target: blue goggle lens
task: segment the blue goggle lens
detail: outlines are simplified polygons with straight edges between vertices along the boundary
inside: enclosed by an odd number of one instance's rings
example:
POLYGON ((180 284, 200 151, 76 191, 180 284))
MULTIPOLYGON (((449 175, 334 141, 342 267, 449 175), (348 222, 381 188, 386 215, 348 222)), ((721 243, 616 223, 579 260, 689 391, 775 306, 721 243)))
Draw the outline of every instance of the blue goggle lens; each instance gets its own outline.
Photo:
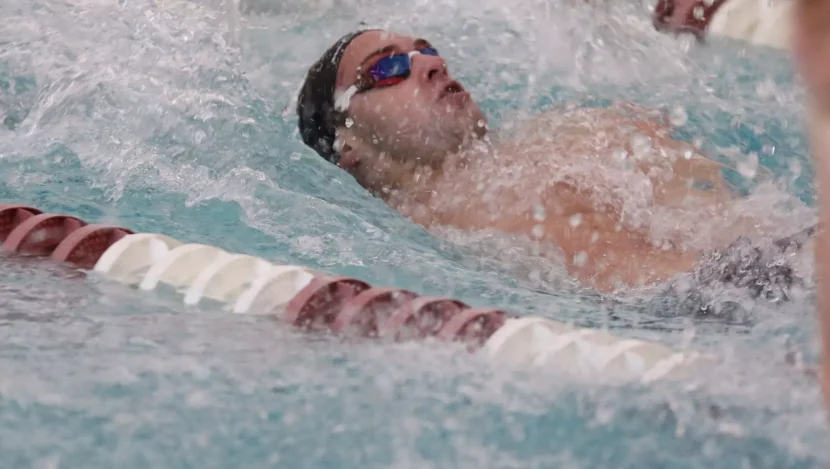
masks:
MULTIPOLYGON (((369 70, 368 76, 372 79, 372 87, 388 85, 398 83, 408 77, 411 71, 411 61, 408 54, 397 54, 381 58, 369 70)), ((439 56, 437 50, 429 47, 424 47, 417 50, 423 55, 439 56)))

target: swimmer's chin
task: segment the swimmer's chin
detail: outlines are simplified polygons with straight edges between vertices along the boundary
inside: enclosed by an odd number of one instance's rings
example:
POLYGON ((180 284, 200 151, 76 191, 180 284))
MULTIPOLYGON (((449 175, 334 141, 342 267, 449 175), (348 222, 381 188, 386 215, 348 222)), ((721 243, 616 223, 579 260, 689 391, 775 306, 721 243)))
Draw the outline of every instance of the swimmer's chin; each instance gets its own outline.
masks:
POLYGON ((485 132, 484 134, 471 134, 466 138, 450 152, 449 151, 442 162, 445 169, 455 168, 456 169, 462 169, 467 168, 468 164, 485 158, 492 153, 492 145, 488 136, 485 132))
POLYGON ((489 128, 486 122, 482 119, 478 119, 465 129, 460 138, 460 142, 455 151, 463 151, 473 149, 479 147, 483 144, 488 145, 490 142, 489 128))

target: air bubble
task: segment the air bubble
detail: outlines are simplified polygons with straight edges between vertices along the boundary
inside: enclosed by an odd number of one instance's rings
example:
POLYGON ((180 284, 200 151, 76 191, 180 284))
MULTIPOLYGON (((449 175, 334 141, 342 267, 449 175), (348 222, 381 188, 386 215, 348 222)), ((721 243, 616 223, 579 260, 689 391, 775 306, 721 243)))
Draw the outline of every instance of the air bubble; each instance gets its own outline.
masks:
POLYGON ((637 134, 630 139, 630 144, 633 154, 637 157, 643 157, 648 153, 651 148, 649 138, 641 134, 637 134))
POLYGON ((703 6, 698 6, 694 8, 693 12, 694 18, 698 20, 703 20, 704 18, 704 14, 705 10, 703 6))
POLYGON ((685 125, 688 121, 688 116, 683 106, 677 104, 671 111, 669 115, 670 122, 673 126, 677 127, 681 127, 685 125))
POLYGON ((788 165, 790 170, 790 171, 795 178, 799 177, 801 174, 802 169, 801 164, 799 161, 795 160, 791 160, 788 165))
POLYGON ((541 225, 535 225, 532 229, 531 233, 534 239, 541 239, 544 233, 544 227, 541 225))
POLYGON ((354 121, 351 117, 347 117, 349 118, 346 118, 345 123, 346 128, 350 128, 354 125, 354 121))
POLYGON ((743 178, 752 179, 756 177, 758 170, 758 154, 753 152, 748 155, 745 159, 737 164, 736 168, 743 178))
POLYGON ((768 99, 773 97, 776 91, 774 82, 768 79, 761 82, 756 85, 756 92, 761 99, 768 99))
POLYGON ((484 128, 486 124, 483 119, 479 119, 477 122, 477 126, 480 128, 484 128))
POLYGON ((574 265, 578 267, 582 267, 586 264, 588 260, 588 256, 586 252, 582 251, 580 251, 574 255, 573 261, 574 265))
POLYGON ((575 228, 582 224, 582 214, 575 214, 569 218, 569 224, 571 228, 575 228))
POLYGON ((684 159, 689 160, 692 158, 693 154, 694 153, 690 150, 685 150, 683 154, 684 159))
POLYGON ((546 213, 545 209, 542 205, 538 204, 534 204, 532 208, 532 212, 533 220, 537 222, 542 222, 546 220, 546 213))

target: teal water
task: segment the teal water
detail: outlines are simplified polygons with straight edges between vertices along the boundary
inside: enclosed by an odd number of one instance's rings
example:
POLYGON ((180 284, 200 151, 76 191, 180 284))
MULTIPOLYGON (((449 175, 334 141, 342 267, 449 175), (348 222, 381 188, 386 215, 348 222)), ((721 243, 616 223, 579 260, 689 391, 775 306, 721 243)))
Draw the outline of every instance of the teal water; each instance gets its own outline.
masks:
MULTIPOLYGON (((682 106, 688 119, 675 133, 723 162, 736 163, 754 152, 780 186, 767 189, 736 172, 728 175, 737 188, 763 202, 790 195, 812 205, 812 172, 800 119, 802 94, 784 54, 717 40, 704 49, 653 33, 641 4, 618 5, 601 14, 555 2, 521 1, 506 8, 496 1, 380 2, 210 2, 125 0, 118 3, 9 0, 0 5, 0 198, 254 255, 283 263, 294 263, 432 295, 450 295, 477 306, 498 306, 679 346, 687 344, 725 357, 722 366, 683 382, 621 388, 600 382, 569 382, 547 374, 510 372, 453 348, 422 344, 379 345, 306 337, 265 318, 233 317, 183 306, 168 297, 142 294, 100 278, 74 275, 61 266, 0 257, 0 467, 68 468, 73 467, 666 467, 819 467, 827 463, 827 431, 816 382, 785 363, 788 352, 816 362, 812 287, 785 305, 751 303, 741 319, 654 316, 624 298, 610 298, 566 286, 559 269, 499 237, 430 233, 402 218, 300 144, 293 115, 284 112, 308 64, 336 38, 362 21, 430 37, 499 128, 519 116, 556 106, 601 104, 622 98, 660 109, 682 106)), ((766 203, 764 211, 786 210, 766 203)))

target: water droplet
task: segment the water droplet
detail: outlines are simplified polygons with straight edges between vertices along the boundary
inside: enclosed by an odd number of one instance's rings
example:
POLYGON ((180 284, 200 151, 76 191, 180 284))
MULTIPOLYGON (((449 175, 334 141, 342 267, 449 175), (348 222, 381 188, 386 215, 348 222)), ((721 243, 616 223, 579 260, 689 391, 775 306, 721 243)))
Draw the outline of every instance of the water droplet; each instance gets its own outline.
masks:
POLYGON ((688 116, 685 109, 682 105, 676 105, 671 111, 669 115, 670 122, 673 126, 677 127, 681 127, 685 125, 688 121, 688 116))
POLYGON ((633 136, 630 140, 630 145, 634 156, 639 158, 645 156, 651 149, 650 139, 644 135, 638 134, 633 136))
POLYGON ((760 82, 756 85, 756 92, 761 99, 768 99, 774 96, 776 91, 775 84, 772 80, 768 79, 760 82))
POLYGON ((575 253, 573 260, 574 265, 578 267, 582 267, 586 264, 588 260, 588 256, 586 252, 582 251, 575 253))
POLYGON ((794 178, 798 178, 801 174, 802 167, 800 162, 796 160, 791 160, 788 165, 791 172, 794 178))
POLYGON ((347 117, 345 121, 345 124, 346 128, 350 128, 354 125, 354 121, 351 117, 347 117))
POLYGON ((533 238, 538 239, 539 239, 543 236, 544 232, 544 227, 541 225, 535 225, 532 229, 531 235, 532 233, 533 238))
POLYGON ((535 269, 530 271, 528 277, 529 277, 531 281, 536 282, 536 283, 541 282, 541 272, 537 269, 535 269))
POLYGON ((546 220, 546 213, 545 209, 542 205, 538 204, 534 204, 532 207, 532 212, 533 220, 537 222, 542 222, 546 220))
POLYGON ((628 153, 625 149, 619 148, 620 149, 615 149, 612 154, 612 156, 614 160, 619 162, 623 162, 627 159, 628 155, 628 153))
POLYGON ((741 175, 745 178, 749 179, 753 179, 756 177, 758 170, 758 157, 757 153, 752 152, 742 161, 738 162, 736 168, 741 175))
POLYGON ((582 222, 582 214, 575 214, 569 218, 569 224, 571 228, 575 228, 579 226, 582 222))

